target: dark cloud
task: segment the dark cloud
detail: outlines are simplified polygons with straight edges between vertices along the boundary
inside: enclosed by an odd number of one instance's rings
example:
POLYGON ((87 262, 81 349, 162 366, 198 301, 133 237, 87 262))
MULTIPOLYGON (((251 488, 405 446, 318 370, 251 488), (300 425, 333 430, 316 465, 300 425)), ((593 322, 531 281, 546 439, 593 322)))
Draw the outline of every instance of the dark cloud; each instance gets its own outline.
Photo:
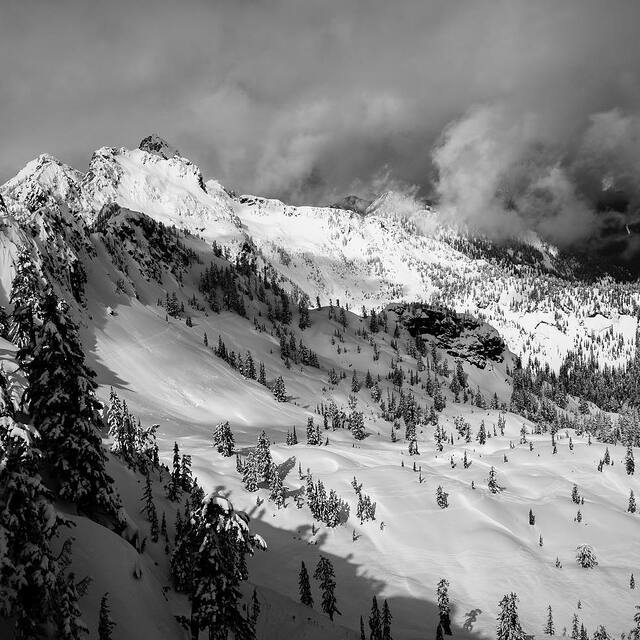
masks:
POLYGON ((82 169, 92 149, 103 145, 132 146, 149 133, 156 130, 213 175, 236 190, 283 197, 298 202, 330 202, 356 187, 364 197, 391 182, 417 185, 422 195, 438 196, 467 221, 489 229, 531 227, 559 243, 574 244, 632 222, 638 205, 638 115, 640 111, 640 37, 640 4, 631 0, 465 0, 328 0, 313 3, 294 0, 111 1, 107 2, 6 0, 0 10, 0 177, 7 178, 30 158, 45 150, 82 169))

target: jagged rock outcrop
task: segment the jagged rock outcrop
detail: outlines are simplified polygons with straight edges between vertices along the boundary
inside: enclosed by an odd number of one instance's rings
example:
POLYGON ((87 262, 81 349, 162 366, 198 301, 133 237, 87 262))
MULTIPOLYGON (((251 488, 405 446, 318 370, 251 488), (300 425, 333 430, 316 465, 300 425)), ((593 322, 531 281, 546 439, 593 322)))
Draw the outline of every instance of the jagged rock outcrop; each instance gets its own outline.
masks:
POLYGON ((487 360, 502 362, 506 345, 497 330, 488 324, 467 314, 457 313, 451 310, 420 305, 392 305, 387 309, 396 314, 399 320, 408 330, 412 336, 432 336, 436 338, 437 346, 445 350, 454 357, 463 359, 480 368, 485 368, 487 360))

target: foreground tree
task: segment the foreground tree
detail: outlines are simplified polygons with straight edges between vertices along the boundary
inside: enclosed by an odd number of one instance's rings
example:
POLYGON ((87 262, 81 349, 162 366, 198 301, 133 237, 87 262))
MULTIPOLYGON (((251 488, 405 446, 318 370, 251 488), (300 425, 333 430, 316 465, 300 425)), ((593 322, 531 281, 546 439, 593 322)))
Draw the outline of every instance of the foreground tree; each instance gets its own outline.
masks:
POLYGON ((251 640, 254 631, 251 621, 242 614, 239 604, 241 597, 240 584, 248 578, 246 557, 253 554, 255 548, 265 549, 266 545, 260 536, 250 533, 248 525, 249 518, 242 512, 237 512, 226 498, 215 494, 208 494, 194 511, 189 522, 185 523, 186 528, 176 546, 174 553, 190 560, 190 578, 182 586, 188 591, 191 602, 191 639, 197 640, 201 631, 208 628, 211 640, 226 640, 231 632, 236 640, 251 640))
POLYGON ((57 484, 57 491, 61 498, 75 503, 83 509, 101 508, 114 515, 118 504, 113 491, 113 482, 105 470, 106 457, 96 425, 99 407, 94 393, 97 386, 93 379, 95 374, 86 366, 77 328, 71 318, 67 304, 57 298, 50 290, 42 303, 42 325, 37 329, 35 346, 28 359, 25 349, 21 349, 28 385, 25 393, 34 426, 38 433, 37 445, 43 453, 57 484))
POLYGON ((27 639, 42 637, 46 626, 58 638, 73 640, 82 636, 86 629, 80 618, 77 602, 83 591, 83 583, 76 584, 73 575, 67 573, 70 557, 70 539, 63 543, 61 552, 54 552, 50 545, 59 534, 60 528, 69 524, 59 517, 50 501, 49 491, 45 488, 38 473, 39 453, 27 445, 23 437, 13 434, 7 426, 0 424, 0 617, 11 619, 16 638, 27 639))

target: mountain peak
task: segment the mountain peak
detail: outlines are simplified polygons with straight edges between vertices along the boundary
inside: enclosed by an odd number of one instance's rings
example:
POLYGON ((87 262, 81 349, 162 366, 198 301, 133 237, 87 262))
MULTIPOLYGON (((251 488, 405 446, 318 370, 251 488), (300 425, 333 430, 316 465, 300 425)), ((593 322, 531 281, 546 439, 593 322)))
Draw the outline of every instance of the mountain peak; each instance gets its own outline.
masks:
POLYGON ((349 195, 330 205, 330 208, 346 210, 361 214, 365 213, 367 209, 372 203, 372 201, 364 199, 355 195, 349 195))
POLYGON ((169 159, 176 156, 181 156, 178 150, 157 134, 154 133, 144 138, 139 145, 139 149, 158 156, 168 160, 169 159))

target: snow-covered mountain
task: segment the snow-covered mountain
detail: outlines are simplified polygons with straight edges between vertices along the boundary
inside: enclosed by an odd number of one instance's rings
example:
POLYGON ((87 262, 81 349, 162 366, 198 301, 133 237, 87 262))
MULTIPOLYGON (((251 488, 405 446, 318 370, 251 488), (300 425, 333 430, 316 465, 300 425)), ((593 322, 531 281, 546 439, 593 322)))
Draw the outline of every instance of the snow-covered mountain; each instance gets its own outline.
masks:
MULTIPOLYGON (((520 595, 520 616, 526 633, 541 634, 551 604, 557 632, 571 628, 574 613, 591 633, 599 624, 616 634, 630 630, 636 600, 629 575, 640 572, 636 513, 628 510, 630 490, 640 492, 637 475, 628 474, 627 438, 638 456, 640 430, 634 408, 617 402, 624 417, 599 411, 592 398, 624 393, 631 375, 606 390, 558 366, 575 347, 601 364, 628 361, 636 354, 638 283, 579 279, 553 249, 530 237, 503 248, 442 223, 436 210, 413 211, 399 194, 385 193, 361 211, 330 207, 293 207, 276 200, 230 193, 156 135, 134 150, 103 148, 95 152, 85 174, 43 154, 0 188, 0 304, 7 306, 19 252, 27 248, 43 289, 49 284, 74 308, 89 365, 97 372, 98 396, 108 407, 111 387, 145 427, 156 424, 160 459, 170 466, 175 441, 204 489, 224 494, 251 517, 251 528, 267 541, 268 551, 249 559, 248 597, 255 586, 261 606, 257 638, 359 638, 359 616, 367 623, 373 595, 390 604, 394 639, 418 639, 436 633, 439 616, 435 591, 440 578, 448 579, 453 633, 458 638, 493 637, 498 601, 512 590, 520 595), (235 437, 234 452, 243 465, 264 429, 284 490, 286 507, 276 504, 266 483, 249 492, 235 456, 225 457, 212 446, 212 428, 227 420, 235 437), (334 564, 339 615, 333 623, 321 610, 319 585, 312 581, 313 609, 298 603, 298 573, 303 560, 311 573, 322 555, 334 564), (339 526, 331 526, 309 509, 308 476, 320 481, 351 509, 339 526), (587 571, 574 562, 577 545, 592 544, 600 565, 587 571), (375 502, 374 518, 360 517, 361 493, 375 502), (520 370, 517 355, 542 366, 520 370), (300 444, 290 443, 294 426, 300 444), (570 391, 585 388, 583 399, 570 391)), ((109 528, 59 501, 56 506, 75 520, 74 571, 94 579, 82 603, 82 615, 95 636, 100 596, 109 591, 117 638, 181 638, 187 635, 175 619, 188 611, 187 597, 173 589, 164 541, 136 548, 109 528)), ((108 462, 133 528, 148 536, 150 524, 139 508, 146 478, 112 453, 108 462)), ((28 416, 16 410, 25 381, 16 364, 16 346, 0 337, 0 353, 16 406, 15 421, 29 431, 28 416)), ((152 490, 159 511, 167 515, 167 549, 172 552, 177 511, 185 506, 166 497, 166 476, 154 470, 152 490)))
POLYGON ((85 175, 46 155, 39 156, 0 189, 10 212, 25 216, 51 198, 91 223, 105 204, 113 203, 227 246, 234 256, 248 239, 257 249, 263 262, 272 265, 282 276, 322 304, 337 300, 355 310, 383 307, 392 302, 415 301, 441 302, 461 312, 467 311, 486 319, 503 334, 511 350, 525 358, 534 357, 557 368, 570 349, 595 350, 605 361, 618 365, 634 352, 640 292, 637 283, 621 283, 605 277, 594 283, 572 277, 572 268, 557 258, 557 251, 532 235, 508 247, 499 247, 441 222, 437 211, 427 208, 418 211, 414 201, 394 192, 384 193, 361 211, 363 201, 346 200, 342 208, 290 206, 277 200, 245 195, 237 197, 213 179, 205 181, 199 168, 157 136, 148 136, 136 150, 102 148, 94 153, 85 175))

